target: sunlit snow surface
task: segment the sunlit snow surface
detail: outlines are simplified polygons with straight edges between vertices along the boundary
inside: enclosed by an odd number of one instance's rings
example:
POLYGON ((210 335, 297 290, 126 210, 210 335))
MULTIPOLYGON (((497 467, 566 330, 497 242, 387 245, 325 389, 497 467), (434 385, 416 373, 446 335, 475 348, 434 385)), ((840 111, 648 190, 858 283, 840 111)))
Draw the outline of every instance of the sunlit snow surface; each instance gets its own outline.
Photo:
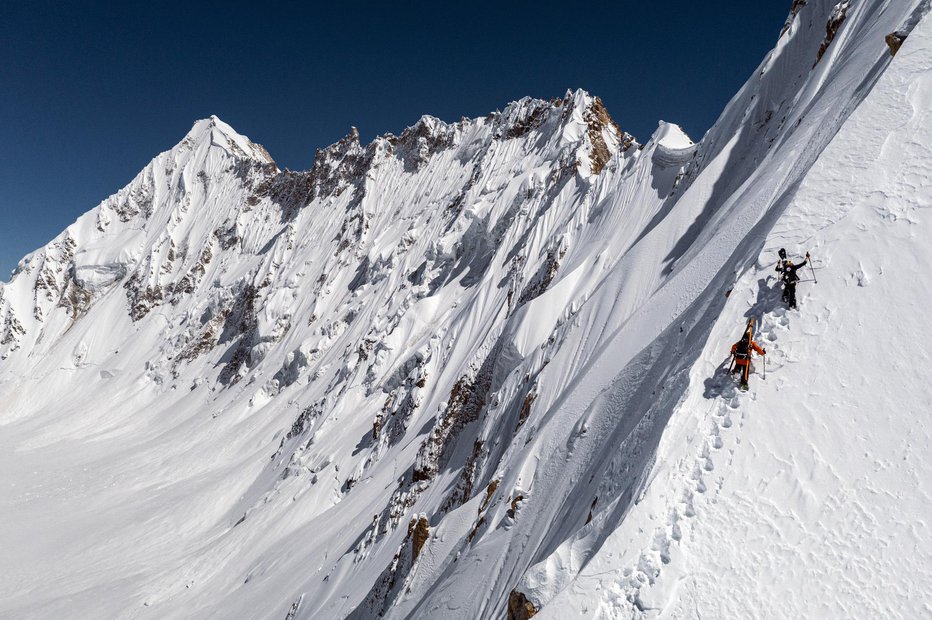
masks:
POLYGON ((925 2, 855 2, 815 67, 834 3, 816 0, 801 7, 771 53, 698 146, 668 123, 640 148, 602 119, 594 99, 580 90, 556 104, 524 99, 491 116, 448 126, 427 116, 403 135, 360 146, 353 134, 319 155, 315 175, 279 173, 266 153, 216 118, 200 121, 176 148, 159 156, 129 185, 26 260, 0 295, 0 614, 4 617, 399 617, 466 618, 503 616, 512 591, 520 591, 546 617, 922 617, 932 613, 929 464, 930 356, 920 338, 928 303, 930 178, 932 33, 925 2), (725 374, 727 350, 750 315, 757 318, 768 361, 766 381, 760 364, 745 394, 725 374), (780 246, 795 256, 811 250, 818 280, 799 284, 800 311, 783 310, 773 268, 780 246), (892 60, 884 36, 917 24, 892 60), (429 531, 415 558, 414 525, 423 516, 429 531))
MULTIPOLYGON (((667 426, 645 496, 572 582, 544 609, 543 618, 626 616, 638 608, 651 617, 917 618, 932 615, 932 542, 926 534, 932 507, 932 467, 927 456, 932 408, 932 353, 916 336, 932 298, 927 272, 930 266, 932 143, 932 24, 926 19, 917 27, 865 101, 852 114, 792 194, 785 212, 766 233, 759 260, 740 276, 690 374, 690 385, 667 426), (769 351, 766 381, 758 374, 748 395, 741 395, 723 376, 723 355, 748 316, 763 317, 758 340, 769 351), (777 248, 813 252, 815 268, 800 285, 800 312, 783 309, 772 263, 777 248)), ((559 581, 551 573, 573 554, 567 545, 530 584, 559 581)))

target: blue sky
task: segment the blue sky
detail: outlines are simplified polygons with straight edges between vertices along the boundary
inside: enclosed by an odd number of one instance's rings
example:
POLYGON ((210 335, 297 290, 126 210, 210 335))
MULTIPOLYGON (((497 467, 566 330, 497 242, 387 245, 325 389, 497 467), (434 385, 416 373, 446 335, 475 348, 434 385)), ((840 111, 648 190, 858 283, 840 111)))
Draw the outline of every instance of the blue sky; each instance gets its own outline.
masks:
POLYGON ((214 114, 268 149, 282 168, 303 169, 311 165, 315 149, 333 143, 357 125, 365 141, 385 132, 398 133, 426 113, 450 121, 483 115, 525 95, 548 98, 579 87, 601 97, 620 126, 644 142, 661 119, 678 123, 697 141, 775 43, 791 0, 715 5, 684 0, 574 4, 568 2, 374 3, 172 2, 91 3, 78 0, 70 3, 33 2, 7 3, 0 21, 0 280, 5 280, 23 255, 45 244, 80 215, 129 182, 152 157, 179 142, 195 120, 214 114))

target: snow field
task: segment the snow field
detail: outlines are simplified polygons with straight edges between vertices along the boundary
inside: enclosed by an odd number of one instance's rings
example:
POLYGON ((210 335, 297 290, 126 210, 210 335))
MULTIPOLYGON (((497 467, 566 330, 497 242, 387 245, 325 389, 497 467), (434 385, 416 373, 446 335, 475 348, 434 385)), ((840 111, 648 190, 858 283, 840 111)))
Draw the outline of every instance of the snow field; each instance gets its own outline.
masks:
POLYGON ((926 465, 929 357, 905 325, 929 302, 927 234, 928 24, 923 20, 891 63, 883 36, 920 20, 929 2, 855 3, 816 65, 834 2, 814 0, 801 7, 771 53, 698 146, 666 122, 642 148, 601 119, 598 101, 579 90, 554 103, 525 99, 487 117, 449 125, 427 116, 403 133, 360 146, 356 132, 321 152, 312 172, 281 173, 263 150, 215 118, 199 121, 180 145, 156 158, 134 181, 24 261, 13 281, 0 286, 0 484, 0 548, 0 616, 19 617, 500 617, 518 591, 549 617, 920 617, 928 614, 929 547, 922 534, 929 501, 926 465), (761 318, 760 343, 768 349, 768 379, 755 375, 747 395, 736 392, 721 364, 749 314, 761 318), (777 247, 816 257, 820 284, 800 283, 800 313, 782 311, 772 269, 777 247))
POLYGON ((931 202, 922 182, 932 170, 922 145, 929 132, 930 24, 922 21, 873 91, 842 128, 802 182, 790 206, 770 232, 758 262, 738 282, 693 374, 692 387, 666 432, 648 493, 600 554, 569 588, 544 608, 544 617, 586 613, 602 618, 631 613, 653 617, 729 617, 914 618, 929 615, 932 586, 932 549, 922 535, 930 505, 927 464, 914 447, 928 440, 932 391, 925 379, 930 359, 905 328, 912 310, 928 302, 930 290, 912 284, 930 256, 924 240, 932 231, 922 214, 931 202), (768 350, 768 379, 762 380, 760 362, 748 395, 737 393, 720 365, 746 316, 764 314, 757 341, 768 350), (799 284, 800 311, 782 309, 772 268, 777 248, 813 252, 818 281, 799 284), (906 359, 895 352, 908 349, 915 352, 906 359))

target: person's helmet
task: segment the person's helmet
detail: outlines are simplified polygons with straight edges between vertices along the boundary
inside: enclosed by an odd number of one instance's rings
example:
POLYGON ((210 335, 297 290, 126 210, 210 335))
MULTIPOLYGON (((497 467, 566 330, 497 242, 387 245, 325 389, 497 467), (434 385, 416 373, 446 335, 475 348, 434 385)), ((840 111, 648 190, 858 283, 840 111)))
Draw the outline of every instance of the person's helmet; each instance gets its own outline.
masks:
POLYGON ((787 254, 785 248, 780 248, 778 254, 781 259, 786 259, 787 254))
POLYGON ((785 263, 785 266, 788 267, 793 267, 794 265, 792 261, 787 260, 785 263))

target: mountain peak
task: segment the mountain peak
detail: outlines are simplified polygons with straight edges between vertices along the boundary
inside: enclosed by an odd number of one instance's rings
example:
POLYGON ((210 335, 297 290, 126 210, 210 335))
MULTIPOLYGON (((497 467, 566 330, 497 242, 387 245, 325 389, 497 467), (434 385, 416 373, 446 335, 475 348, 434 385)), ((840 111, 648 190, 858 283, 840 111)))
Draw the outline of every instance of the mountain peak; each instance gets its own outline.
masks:
POLYGON ((0 286, 0 508, 10 551, 0 555, 0 571, 19 578, 0 582, 0 615, 119 617, 142 611, 168 618, 207 608, 219 615, 306 618, 577 616, 638 617, 650 608, 674 615, 807 615, 815 598, 824 609, 902 609, 905 617, 926 617, 925 599, 901 594, 924 591, 932 542, 910 535, 932 510, 932 492, 917 492, 917 481, 932 479, 932 462, 903 442, 903 431, 932 434, 922 402, 932 402, 929 358, 899 326, 929 296, 915 283, 932 257, 932 221, 922 217, 932 129, 925 95, 932 89, 932 19, 906 28, 928 8, 927 0, 854 2, 816 72, 810 68, 837 0, 819 0, 801 10, 760 73, 754 73, 698 145, 676 125, 661 122, 642 148, 615 123, 601 99, 580 89, 548 101, 526 97, 484 117, 448 123, 426 116, 405 131, 360 146, 357 130, 320 152, 310 171, 280 173, 257 146, 214 115, 196 122, 182 143, 155 158, 127 185, 28 257, 14 280, 0 286), (800 309, 781 303, 772 265, 781 246, 795 259, 810 250, 817 262, 799 284, 800 309), (749 392, 741 391, 729 372, 729 350, 750 319, 768 356, 748 365, 749 392), (910 366, 874 364, 862 382, 862 362, 890 350, 911 350, 910 366), (882 43, 890 31, 910 36, 894 58, 882 43), (858 545, 867 531, 878 544, 858 545))
POLYGON ((222 149, 232 156, 239 159, 252 159, 264 163, 275 164, 273 158, 261 145, 254 143, 247 137, 239 133, 228 124, 215 115, 211 115, 207 118, 197 120, 181 142, 182 145, 188 145, 196 148, 201 145, 215 146, 222 149))
POLYGON ((658 127, 652 137, 655 142, 667 148, 674 149, 688 149, 696 145, 692 140, 679 125, 661 120, 658 123, 658 127))

